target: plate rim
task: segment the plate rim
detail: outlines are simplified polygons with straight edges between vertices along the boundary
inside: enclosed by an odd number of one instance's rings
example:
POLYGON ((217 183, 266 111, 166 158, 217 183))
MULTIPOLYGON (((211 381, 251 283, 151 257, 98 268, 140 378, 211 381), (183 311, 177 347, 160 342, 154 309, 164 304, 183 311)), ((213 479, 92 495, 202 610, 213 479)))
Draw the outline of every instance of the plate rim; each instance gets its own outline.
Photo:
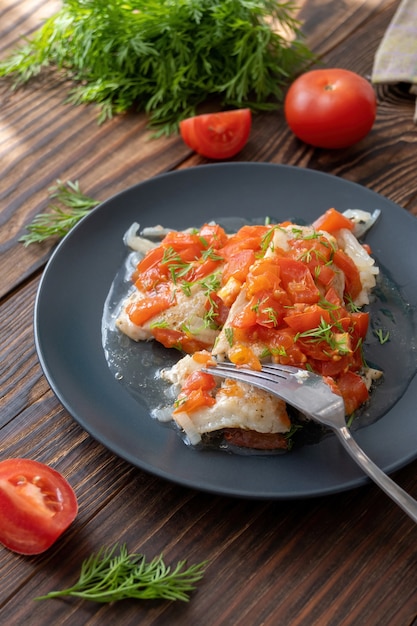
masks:
MULTIPOLYGON (((336 487, 304 489, 293 493, 278 493, 274 495, 218 485, 197 483, 192 478, 173 476, 169 471, 140 462, 113 442, 102 436, 78 415, 74 415, 73 405, 57 383, 50 368, 40 334, 40 310, 49 273, 53 271, 56 261, 65 253, 65 249, 77 238, 100 213, 106 211, 106 207, 141 189, 157 184, 165 179, 191 177, 197 170, 201 173, 210 171, 209 177, 216 171, 246 169, 257 170, 286 171, 307 173, 318 179, 340 181, 374 198, 378 197, 393 208, 402 211, 403 217, 408 216, 416 226, 415 216, 387 198, 355 182, 346 180, 335 175, 311 169, 290 165, 254 162, 230 162, 232 163, 207 164, 161 173, 130 186, 109 197, 98 205, 72 229, 57 246, 53 252, 42 275, 36 294, 34 320, 35 346, 43 372, 53 392, 75 421, 91 436, 109 450, 132 465, 159 477, 185 487, 216 494, 253 499, 274 499, 283 500, 316 497, 338 493, 358 487, 370 481, 364 474, 357 476, 336 487)), ((385 465, 383 469, 389 474, 417 458, 417 449, 414 453, 385 465)), ((187 447, 181 442, 185 452, 187 447)), ((202 454, 193 450, 194 454, 202 454)))

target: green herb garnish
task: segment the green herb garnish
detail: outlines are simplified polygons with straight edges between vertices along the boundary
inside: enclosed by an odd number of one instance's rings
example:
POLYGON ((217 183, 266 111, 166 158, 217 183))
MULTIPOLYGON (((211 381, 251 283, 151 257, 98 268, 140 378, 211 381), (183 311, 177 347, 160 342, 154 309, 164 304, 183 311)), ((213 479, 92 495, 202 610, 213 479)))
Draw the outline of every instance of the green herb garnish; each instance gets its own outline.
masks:
POLYGON ((100 202, 83 194, 80 189, 78 182, 73 182, 69 181, 65 183, 57 179, 57 184, 49 189, 51 199, 57 200, 61 206, 53 205, 50 206, 51 210, 49 213, 41 213, 36 216, 31 224, 27 226, 28 233, 22 236, 19 240, 26 245, 33 243, 39 243, 51 238, 62 237, 68 233, 78 221, 90 212, 100 202))
POLYGON ((389 341, 390 337, 390 335, 389 331, 385 331, 381 328, 374 331, 374 335, 376 336, 380 343, 382 345, 389 341))
POLYGON ((83 562, 79 579, 75 585, 64 590, 54 591, 35 599, 39 600, 70 596, 101 603, 108 603, 126 599, 159 599, 189 601, 189 593, 195 589, 195 584, 203 578, 206 562, 193 565, 185 569, 186 561, 180 561, 173 569, 164 563, 162 556, 157 557, 148 562, 142 554, 129 554, 125 545, 121 545, 116 555, 117 545, 112 548, 105 548, 94 554, 83 562))
POLYGON ((244 107, 261 110, 275 109, 283 94, 283 89, 289 80, 313 62, 313 56, 303 40, 300 23, 296 18, 296 4, 291 1, 278 2, 271 0, 118 0, 63 0, 62 8, 50 18, 19 48, 0 63, 0 76, 12 76, 15 86, 22 85, 48 68, 55 70, 74 83, 68 99, 74 104, 93 103, 100 105, 100 122, 133 108, 147 112, 152 125, 159 127, 161 133, 169 134, 177 129, 180 120, 196 114, 197 106, 211 97, 221 100, 221 106, 244 107))
POLYGON ((328 323, 322 318, 320 323, 318 326, 303 332, 300 332, 295 335, 294 341, 296 341, 300 338, 309 340, 313 343, 317 343, 324 342, 328 344, 332 351, 336 351, 339 355, 350 354, 349 343, 349 335, 340 328, 340 332, 335 332, 335 326, 337 330, 337 324, 328 323))

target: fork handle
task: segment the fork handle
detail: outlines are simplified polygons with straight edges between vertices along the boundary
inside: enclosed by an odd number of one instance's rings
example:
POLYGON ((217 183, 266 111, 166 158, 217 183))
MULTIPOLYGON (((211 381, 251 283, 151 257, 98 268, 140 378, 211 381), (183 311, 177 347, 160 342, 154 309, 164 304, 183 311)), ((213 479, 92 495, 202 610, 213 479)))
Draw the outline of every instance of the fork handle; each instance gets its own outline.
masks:
POLYGON ((343 426, 339 428, 335 428, 335 432, 343 445, 350 455, 359 465, 370 478, 415 522, 417 522, 417 501, 414 499, 380 469, 364 452, 352 437, 348 428, 343 426))

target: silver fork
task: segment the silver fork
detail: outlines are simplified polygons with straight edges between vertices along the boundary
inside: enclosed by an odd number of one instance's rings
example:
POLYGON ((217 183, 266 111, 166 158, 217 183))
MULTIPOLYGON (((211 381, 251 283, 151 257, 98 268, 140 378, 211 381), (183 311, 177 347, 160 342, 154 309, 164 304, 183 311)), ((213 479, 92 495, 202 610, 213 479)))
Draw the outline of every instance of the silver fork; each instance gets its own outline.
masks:
POLYGON ((306 416, 319 423, 328 427, 333 430, 349 454, 372 480, 417 523, 417 502, 382 471, 364 452, 352 437, 346 425, 344 401, 341 396, 335 394, 321 376, 299 368, 272 364, 263 366, 261 371, 256 371, 226 363, 220 363, 215 366, 205 368, 202 370, 219 377, 232 379, 253 385, 279 397, 302 412, 306 416))

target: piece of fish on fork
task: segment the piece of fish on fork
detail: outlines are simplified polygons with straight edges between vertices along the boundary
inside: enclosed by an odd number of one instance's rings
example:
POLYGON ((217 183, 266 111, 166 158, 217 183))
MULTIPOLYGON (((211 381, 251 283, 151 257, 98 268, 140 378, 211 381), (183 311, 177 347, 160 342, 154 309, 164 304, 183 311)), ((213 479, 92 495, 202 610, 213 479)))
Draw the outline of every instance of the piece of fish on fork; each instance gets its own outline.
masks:
POLYGON ((333 392, 331 388, 321 376, 300 368, 273 364, 263 365, 261 372, 242 367, 238 367, 230 363, 218 363, 217 365, 203 368, 204 371, 223 378, 229 378, 253 385, 279 397, 300 411, 307 417, 333 430, 346 450, 368 476, 398 505, 417 523, 417 502, 381 470, 363 451, 352 436, 346 424, 344 402, 342 397, 333 392))

